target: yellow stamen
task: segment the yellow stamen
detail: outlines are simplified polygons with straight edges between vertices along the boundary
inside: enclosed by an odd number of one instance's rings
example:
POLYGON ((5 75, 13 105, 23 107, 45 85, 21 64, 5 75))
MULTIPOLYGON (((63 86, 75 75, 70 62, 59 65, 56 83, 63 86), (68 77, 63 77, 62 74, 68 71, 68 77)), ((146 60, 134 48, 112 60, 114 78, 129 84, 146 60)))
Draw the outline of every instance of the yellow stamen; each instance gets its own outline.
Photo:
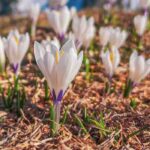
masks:
POLYGON ((17 45, 19 44, 19 40, 15 35, 14 39, 15 37, 15 41, 17 45))
POLYGON ((56 63, 58 64, 59 62, 59 51, 56 51, 55 58, 56 63))
POLYGON ((59 51, 56 51, 55 57, 55 61, 58 65, 60 58, 61 57, 64 55, 64 51, 62 49, 59 54, 59 51))
POLYGON ((112 63, 114 60, 114 53, 112 52, 110 52, 110 59, 112 63))

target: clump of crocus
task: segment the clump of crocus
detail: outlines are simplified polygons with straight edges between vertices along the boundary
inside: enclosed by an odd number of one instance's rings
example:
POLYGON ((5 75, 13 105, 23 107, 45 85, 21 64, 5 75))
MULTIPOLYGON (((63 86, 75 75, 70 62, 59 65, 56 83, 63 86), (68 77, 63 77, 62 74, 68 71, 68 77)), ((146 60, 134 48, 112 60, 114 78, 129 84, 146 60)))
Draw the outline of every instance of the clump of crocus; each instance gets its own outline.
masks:
POLYGON ((129 79, 127 81, 124 93, 124 97, 128 97, 134 87, 138 85, 141 81, 143 79, 150 73, 150 59, 146 60, 145 60, 144 56, 140 55, 139 57, 137 51, 134 51, 130 57, 129 66, 129 79))
POLYGON ((48 10, 46 11, 50 26, 51 26, 58 36, 60 40, 60 41, 64 41, 65 35, 68 29, 71 19, 71 13, 68 7, 66 6, 63 7, 59 10, 48 10))
POLYGON ((112 49, 111 51, 107 50, 107 51, 102 50, 101 56, 102 60, 103 63, 109 80, 110 81, 106 82, 106 90, 104 90, 108 93, 110 92, 111 84, 112 77, 114 74, 120 62, 120 56, 119 52, 117 48, 112 49))
POLYGON ((34 37, 35 37, 36 31, 37 22, 40 14, 40 6, 37 2, 36 4, 30 4, 32 5, 28 7, 31 7, 29 8, 29 12, 27 13, 29 13, 29 17, 30 17, 32 22, 31 29, 31 36, 34 37))
POLYGON ((83 45, 86 49, 88 48, 91 42, 94 37, 96 29, 95 30, 94 19, 95 18, 91 17, 88 19, 87 20, 85 16, 79 17, 76 15, 73 19, 72 28, 73 32, 72 35, 73 33, 73 38, 75 41, 77 47, 79 48, 83 45))
POLYGON ((8 37, 3 39, 6 55, 8 57, 9 61, 12 66, 16 77, 18 76, 20 69, 21 63, 29 47, 30 41, 29 35, 28 33, 22 34, 19 33, 18 30, 13 30, 9 33, 8 37))
POLYGON ((100 42, 103 47, 103 49, 107 49, 109 47, 111 49, 117 48, 118 49, 125 43, 125 39, 126 40, 128 35, 126 31, 122 30, 121 32, 121 29, 119 27, 115 28, 109 27, 101 27, 99 31, 100 41, 100 42))
POLYGON ((0 39, 0 72, 3 72, 5 67, 5 57, 4 46, 1 36, 0 39))
POLYGON ((140 49, 142 48, 142 45, 141 40, 142 36, 144 33, 146 29, 147 25, 148 18, 147 15, 139 15, 135 16, 133 21, 134 23, 135 29, 138 36, 137 43, 138 48, 137 46, 137 48, 140 49))
POLYGON ((78 56, 77 54, 77 50, 72 40, 68 40, 62 47, 60 51, 53 43, 49 43, 49 49, 45 49, 45 46, 37 42, 35 42, 34 47, 34 52, 36 61, 39 67, 46 79, 50 88, 51 94, 53 98, 54 111, 55 117, 54 116, 55 126, 55 133, 57 132, 59 128, 60 114, 61 102, 64 95, 68 87, 68 86, 74 78, 78 72, 81 66, 83 57, 83 52, 80 52, 78 56))

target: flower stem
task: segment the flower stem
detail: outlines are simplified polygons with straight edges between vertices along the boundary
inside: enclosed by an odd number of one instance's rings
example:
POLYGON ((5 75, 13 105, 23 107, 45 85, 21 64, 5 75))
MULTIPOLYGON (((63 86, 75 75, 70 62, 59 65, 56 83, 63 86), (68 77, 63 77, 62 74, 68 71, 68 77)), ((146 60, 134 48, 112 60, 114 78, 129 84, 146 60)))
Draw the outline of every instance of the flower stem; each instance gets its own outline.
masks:
POLYGON ((54 105, 55 119, 54 117, 55 121, 55 128, 57 134, 58 131, 60 126, 59 121, 60 123, 60 113, 61 107, 61 103, 60 102, 54 105))
POLYGON ((15 75, 14 78, 14 90, 16 93, 19 89, 19 77, 15 75))
POLYGON ((50 118, 51 122, 50 127, 52 131, 52 136, 55 136, 58 132, 60 126, 59 121, 60 123, 60 115, 61 103, 59 102, 60 103, 52 104, 51 103, 50 110, 50 118))
POLYGON ((34 38, 36 34, 36 24, 34 22, 31 27, 31 34, 32 38, 34 38))
POLYGON ((108 94, 110 94, 111 90, 112 82, 112 77, 109 77, 107 82, 106 80, 105 90, 105 93, 108 94))

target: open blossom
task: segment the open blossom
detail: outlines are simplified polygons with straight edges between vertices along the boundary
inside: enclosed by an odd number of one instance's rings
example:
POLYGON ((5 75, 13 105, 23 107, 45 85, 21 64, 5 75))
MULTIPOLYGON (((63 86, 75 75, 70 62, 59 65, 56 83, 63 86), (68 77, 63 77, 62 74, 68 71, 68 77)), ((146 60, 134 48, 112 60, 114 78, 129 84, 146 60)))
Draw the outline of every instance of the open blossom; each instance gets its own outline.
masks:
POLYGON ((49 22, 51 26, 54 30, 59 36, 60 38, 64 38, 66 32, 67 32, 71 19, 71 14, 69 8, 65 6, 66 7, 64 7, 59 10, 47 10, 47 15, 49 22))
POLYGON ((5 67, 5 55, 3 42, 1 36, 0 39, 0 71, 3 71, 5 67))
POLYGON ((65 5, 66 5, 66 4, 68 0, 49 0, 49 4, 51 8, 56 9, 58 9, 65 5))
POLYGON ((139 36, 142 36, 146 29, 147 23, 147 19, 148 21, 147 15, 138 15, 134 17, 134 20, 133 20, 136 31, 139 36))
POLYGON ((140 6, 145 9, 147 9, 150 5, 150 0, 140 0, 140 6))
POLYGON ((102 51, 101 55, 102 61, 104 65, 106 72, 110 78, 112 77, 116 70, 120 62, 120 55, 118 49, 114 48, 116 49, 112 49, 112 51, 107 50, 106 52, 104 51, 102 51))
POLYGON ((45 47, 37 42, 35 42, 34 47, 34 52, 37 64, 44 75, 46 79, 51 90, 52 96, 53 96, 54 104, 59 104, 57 103, 61 102, 63 96, 67 88, 70 83, 74 78, 78 72, 81 66, 83 57, 83 52, 80 52, 78 56, 77 53, 77 51, 75 47, 74 43, 72 40, 68 40, 62 47, 60 51, 53 43, 49 43, 49 49, 45 49, 45 47))
POLYGON ((5 50, 5 51, 10 63, 12 66, 16 75, 18 75, 18 74, 20 70, 20 66, 24 56, 25 56, 26 53, 29 47, 30 41, 29 35, 28 33, 22 34, 19 33, 18 30, 13 30, 9 33, 8 37, 3 39, 5 50))
POLYGON ((85 16, 82 16, 81 18, 77 16, 76 15, 73 19, 72 28, 74 37, 76 42, 79 43, 80 46, 83 45, 86 47, 88 47, 91 42, 91 40, 94 38, 95 32, 94 19, 95 18, 91 17, 88 19, 87 20, 85 16))
POLYGON ((146 60, 145 59, 141 54, 139 57, 137 51, 134 51, 130 57, 129 68, 129 77, 132 82, 136 84, 137 83, 138 83, 147 76, 150 72, 150 59, 146 60))

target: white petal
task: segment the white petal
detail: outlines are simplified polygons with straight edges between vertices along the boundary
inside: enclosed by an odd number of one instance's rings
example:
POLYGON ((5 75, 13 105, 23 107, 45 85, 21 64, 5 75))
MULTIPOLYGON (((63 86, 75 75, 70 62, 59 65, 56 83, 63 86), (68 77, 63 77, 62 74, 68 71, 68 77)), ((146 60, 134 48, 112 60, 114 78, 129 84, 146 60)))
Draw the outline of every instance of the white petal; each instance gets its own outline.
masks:
POLYGON ((144 73, 145 69, 145 58, 142 56, 138 56, 136 63, 135 61, 136 65, 136 69, 135 73, 136 71, 134 78, 136 82, 140 82, 142 74, 144 73))
POLYGON ((141 80, 145 78, 150 72, 150 59, 148 59, 145 64, 145 70, 141 77, 141 80))
POLYGON ((136 62, 138 55, 137 51, 134 51, 131 55, 130 57, 129 66, 130 79, 133 81, 135 81, 134 78, 136 71, 136 62))
POLYGON ((21 62, 29 47, 30 42, 30 38, 28 33, 26 33, 26 34, 21 36, 20 39, 20 41, 18 47, 18 61, 21 62))
POLYGON ((69 9, 66 7, 65 7, 61 10, 60 15, 60 20, 62 31, 61 35, 62 34, 65 34, 68 28, 71 18, 69 9))
POLYGON ((107 49, 107 52, 102 52, 101 56, 102 60, 103 63, 107 74, 111 77, 113 74, 113 69, 112 64, 110 58, 110 53, 107 49))
POLYGON ((115 48, 114 53, 114 60, 113 69, 114 73, 117 68, 120 62, 120 54, 117 48, 116 50, 115 48))

